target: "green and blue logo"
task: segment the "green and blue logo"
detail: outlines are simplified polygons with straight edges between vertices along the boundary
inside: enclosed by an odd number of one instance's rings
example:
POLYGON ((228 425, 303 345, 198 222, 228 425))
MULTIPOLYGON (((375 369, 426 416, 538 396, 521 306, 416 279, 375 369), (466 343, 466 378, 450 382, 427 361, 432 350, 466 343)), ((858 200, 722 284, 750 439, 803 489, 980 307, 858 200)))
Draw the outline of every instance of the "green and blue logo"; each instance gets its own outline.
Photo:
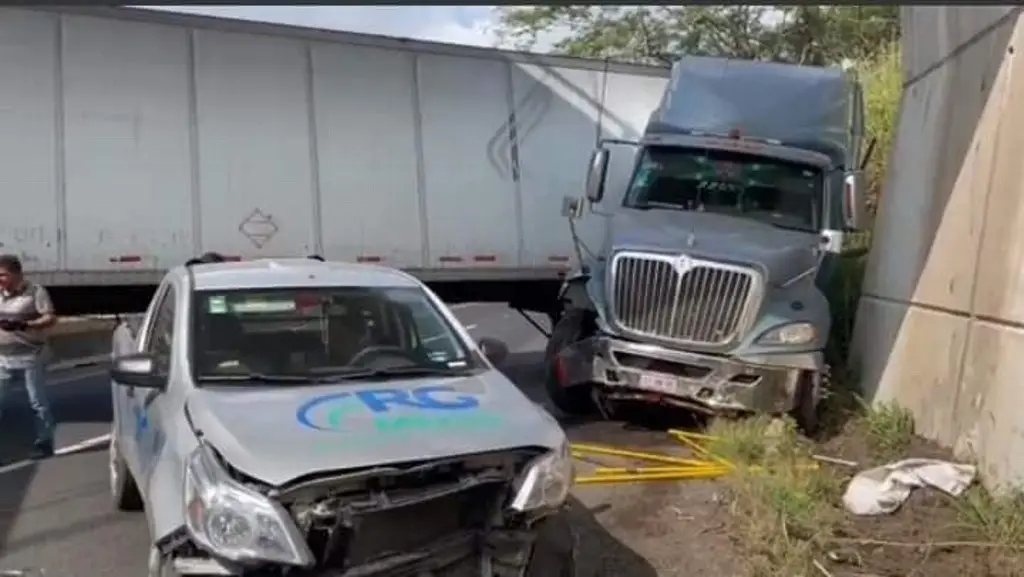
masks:
POLYGON ((303 403, 296 412, 296 419, 302 427, 322 432, 345 433, 349 435, 404 435, 421 432, 477 430, 493 428, 502 425, 501 415, 481 409, 478 396, 447 386, 424 386, 408 389, 377 389, 352 392, 344 392, 318 396, 303 403))

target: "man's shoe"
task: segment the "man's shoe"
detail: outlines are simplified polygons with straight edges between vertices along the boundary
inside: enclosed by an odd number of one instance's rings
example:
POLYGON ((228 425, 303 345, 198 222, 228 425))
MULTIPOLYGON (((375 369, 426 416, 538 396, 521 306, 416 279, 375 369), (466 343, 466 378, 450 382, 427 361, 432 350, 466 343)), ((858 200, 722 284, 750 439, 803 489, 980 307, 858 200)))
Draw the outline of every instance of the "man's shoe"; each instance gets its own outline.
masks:
POLYGON ((39 460, 48 458, 54 455, 53 441, 37 441, 34 445, 30 458, 34 460, 39 460))

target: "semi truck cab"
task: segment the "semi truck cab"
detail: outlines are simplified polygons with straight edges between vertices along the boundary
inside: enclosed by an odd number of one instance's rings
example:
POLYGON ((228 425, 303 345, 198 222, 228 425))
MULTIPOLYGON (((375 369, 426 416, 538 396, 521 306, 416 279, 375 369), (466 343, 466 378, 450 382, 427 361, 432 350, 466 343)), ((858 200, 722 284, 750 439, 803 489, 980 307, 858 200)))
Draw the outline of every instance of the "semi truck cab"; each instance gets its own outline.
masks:
POLYGON ((621 401, 650 401, 711 413, 792 413, 805 428, 813 430, 827 368, 823 352, 831 326, 830 307, 822 288, 846 233, 864 227, 864 182, 860 152, 863 129, 863 108, 860 85, 849 71, 707 58, 686 58, 675 65, 665 95, 639 142, 603 141, 593 153, 583 199, 567 198, 564 213, 571 221, 585 216, 604 219, 602 246, 577 252, 592 255, 564 282, 560 295, 562 313, 548 343, 546 385, 554 404, 569 414, 597 409, 609 417, 621 401), (610 155, 625 145, 635 149, 634 169, 619 203, 609 203, 604 195, 610 155))

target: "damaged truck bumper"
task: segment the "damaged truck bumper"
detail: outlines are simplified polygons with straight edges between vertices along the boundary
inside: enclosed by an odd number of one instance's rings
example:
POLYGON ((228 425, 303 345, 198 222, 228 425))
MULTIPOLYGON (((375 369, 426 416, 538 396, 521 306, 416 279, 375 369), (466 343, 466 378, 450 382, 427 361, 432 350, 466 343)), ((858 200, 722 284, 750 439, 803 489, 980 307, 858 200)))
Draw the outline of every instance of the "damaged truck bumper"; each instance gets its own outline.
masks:
POLYGON ((562 350, 557 359, 560 386, 597 385, 602 396, 606 399, 648 401, 674 405, 706 413, 746 412, 765 413, 785 413, 795 408, 801 375, 805 372, 821 375, 826 370, 822 352, 760 355, 743 357, 716 355, 671 349, 649 344, 633 342, 604 335, 598 335, 578 342, 562 350))

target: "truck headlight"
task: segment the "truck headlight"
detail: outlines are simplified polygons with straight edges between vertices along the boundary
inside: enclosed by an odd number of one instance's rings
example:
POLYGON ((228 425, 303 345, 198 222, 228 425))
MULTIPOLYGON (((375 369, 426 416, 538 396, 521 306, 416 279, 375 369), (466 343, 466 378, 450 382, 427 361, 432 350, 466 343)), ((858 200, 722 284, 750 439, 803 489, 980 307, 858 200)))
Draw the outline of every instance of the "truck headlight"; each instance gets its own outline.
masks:
POLYGON ((512 509, 523 512, 546 508, 555 508, 562 505, 568 497, 574 477, 574 468, 568 441, 566 441, 558 451, 552 451, 537 458, 528 465, 525 472, 516 484, 516 494, 510 505, 512 509))
POLYGON ((216 555, 233 562, 266 561, 298 566, 312 566, 314 557, 287 512, 278 504, 230 478, 220 465, 212 451, 207 445, 201 444, 188 458, 184 482, 185 514, 187 528, 197 545, 216 555))
POLYGON ((796 345, 807 344, 813 342, 817 336, 815 327, 811 323, 803 322, 797 322, 774 327, 763 333, 757 340, 757 344, 768 345, 796 345))

